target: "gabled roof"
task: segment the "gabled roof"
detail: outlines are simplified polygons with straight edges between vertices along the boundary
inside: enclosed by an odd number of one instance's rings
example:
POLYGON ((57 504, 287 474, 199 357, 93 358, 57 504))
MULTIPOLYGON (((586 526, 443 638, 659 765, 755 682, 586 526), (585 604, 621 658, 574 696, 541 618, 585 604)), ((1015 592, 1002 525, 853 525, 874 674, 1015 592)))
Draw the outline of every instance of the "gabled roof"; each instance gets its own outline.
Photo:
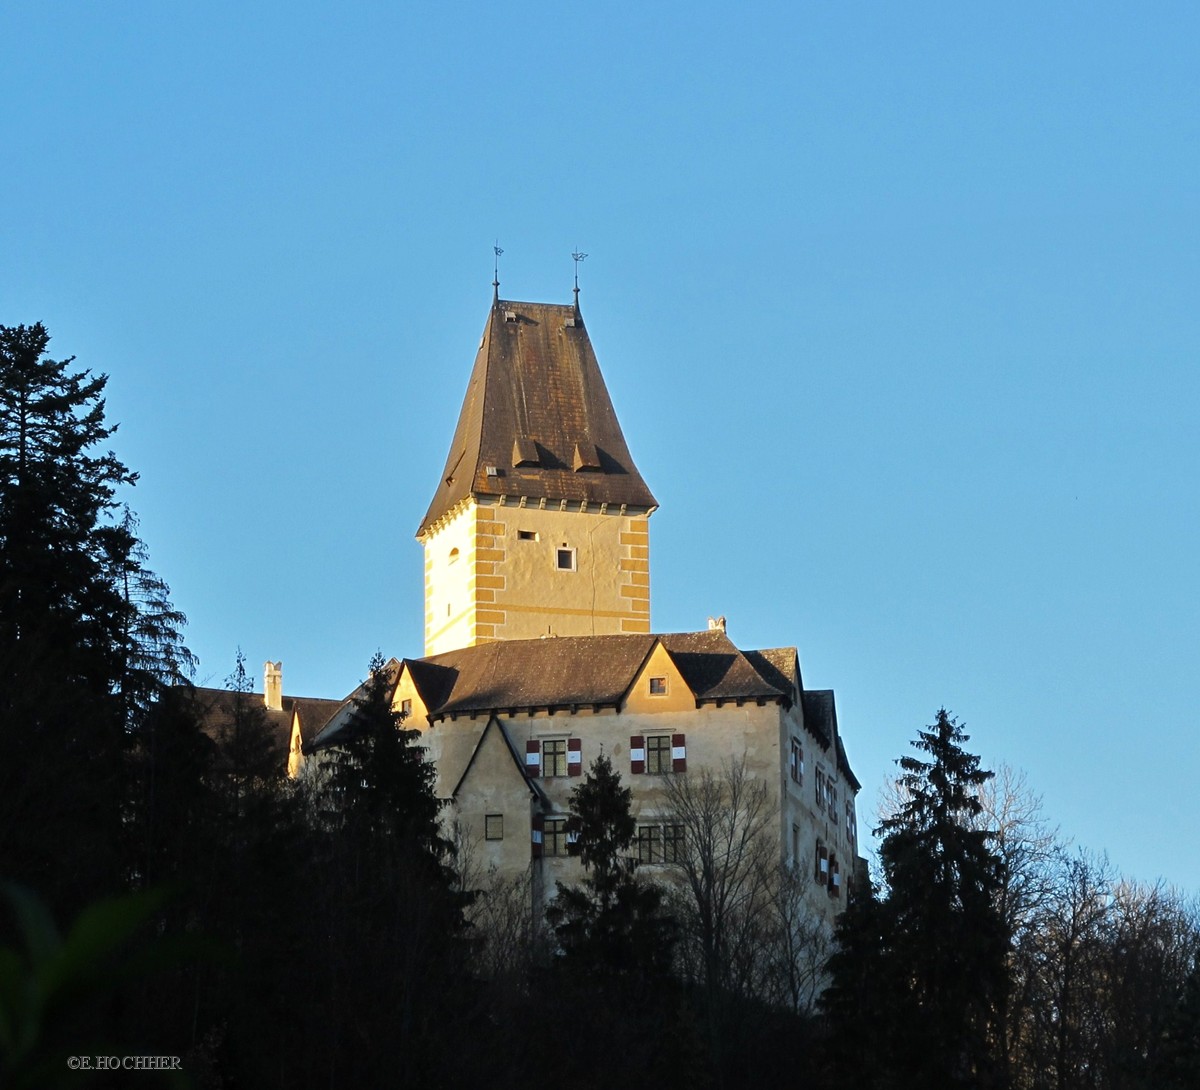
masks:
POLYGON ((580 314, 574 306, 496 300, 488 318, 442 477, 417 534, 419 538, 468 496, 511 496, 654 508, 656 501, 633 463, 580 314))
POLYGON ((441 700, 426 700, 430 716, 485 713, 500 710, 619 704, 651 651, 660 641, 698 700, 790 699, 790 693, 766 680, 722 632, 712 630, 692 633, 608 635, 503 641, 459 649, 409 663, 415 681, 421 671, 438 684, 441 700))
POLYGON ((501 742, 511 757, 517 774, 529 790, 532 799, 546 805, 548 799, 542 786, 528 775, 523 759, 518 752, 502 722, 494 714, 489 720, 479 738, 468 762, 451 793, 452 799, 457 796, 483 747, 485 741, 493 731, 498 732, 501 742))
MULTIPOLYGON (((330 701, 337 705, 333 714, 327 717, 320 730, 310 738, 305 738, 305 753, 321 748, 329 743, 335 736, 352 722, 360 699, 364 697, 367 682, 362 682, 343 701, 330 701)), ((394 658, 390 658, 383 668, 387 681, 389 694, 394 693, 401 671, 401 663, 394 658)))

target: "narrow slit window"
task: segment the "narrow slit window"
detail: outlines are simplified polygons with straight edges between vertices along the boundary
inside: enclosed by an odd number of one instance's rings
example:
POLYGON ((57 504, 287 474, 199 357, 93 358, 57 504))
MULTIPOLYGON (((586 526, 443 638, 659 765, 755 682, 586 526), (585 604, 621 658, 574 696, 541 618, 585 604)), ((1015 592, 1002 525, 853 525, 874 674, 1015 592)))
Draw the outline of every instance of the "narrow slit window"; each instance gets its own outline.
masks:
POLYGON ((518 530, 517 534, 518 540, 527 541, 538 541, 538 535, 536 531, 526 530, 518 530))

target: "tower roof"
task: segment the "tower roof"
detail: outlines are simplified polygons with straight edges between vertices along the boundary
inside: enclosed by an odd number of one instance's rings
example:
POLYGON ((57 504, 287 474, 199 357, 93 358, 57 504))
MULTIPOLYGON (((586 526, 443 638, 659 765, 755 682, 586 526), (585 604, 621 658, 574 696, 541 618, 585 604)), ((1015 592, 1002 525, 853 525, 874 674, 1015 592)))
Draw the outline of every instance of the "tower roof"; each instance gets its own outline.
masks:
POLYGON ((496 300, 489 315, 443 474, 434 497, 417 533, 418 538, 468 496, 506 496, 652 508, 658 505, 632 461, 579 311, 574 306, 496 300))

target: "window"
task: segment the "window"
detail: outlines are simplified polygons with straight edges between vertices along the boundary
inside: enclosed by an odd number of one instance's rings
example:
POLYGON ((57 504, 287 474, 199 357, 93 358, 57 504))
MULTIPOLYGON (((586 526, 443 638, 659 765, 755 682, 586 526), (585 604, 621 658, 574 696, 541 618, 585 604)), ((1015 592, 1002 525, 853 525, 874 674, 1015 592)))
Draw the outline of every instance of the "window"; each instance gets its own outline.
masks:
POLYGON ((791 833, 792 836, 791 853, 793 861, 798 864, 800 859, 800 830, 798 825, 793 823, 791 833))
POLYGON ((541 776, 546 777, 564 777, 568 775, 567 740, 563 739, 543 740, 541 744, 541 776))
POLYGON ((485 839, 491 841, 502 840, 504 836, 503 827, 503 814, 487 814, 485 817, 485 839))
POLYGON ((518 530, 517 534, 518 540, 527 541, 538 541, 538 536, 537 532, 528 530, 518 530))
POLYGON ((815 772, 815 801, 817 810, 823 810, 826 805, 826 782, 824 770, 818 767, 815 772))
POLYGON ((846 832, 848 840, 853 844, 856 838, 856 818, 853 800, 847 799, 845 804, 846 822, 846 832))
POLYGON ((568 852, 568 836, 566 830, 567 818, 545 818, 543 826, 543 856, 566 856, 568 852))
POLYGON ((790 777, 795 783, 802 785, 804 768, 802 747, 800 741, 792 737, 789 764, 790 777))
POLYGON ((412 712, 412 699, 403 699, 401 702, 401 715, 405 718, 411 717, 412 712))
POLYGON ((672 769, 671 739, 669 735, 661 735, 646 737, 646 773, 654 775, 661 775, 670 773, 672 769))
POLYGON ((663 861, 662 827, 657 825, 638 826, 637 835, 638 859, 641 864, 658 863, 663 861))
POLYGON ((637 857, 640 864, 652 864, 678 862, 683 856, 684 844, 684 826, 677 824, 652 824, 639 826, 637 830, 637 857))
POLYGON ((829 879, 829 853, 820 840, 818 840, 816 845, 815 870, 815 880, 822 885, 827 884, 829 879))
POLYGON ((828 812, 831 820, 836 823, 839 817, 838 806, 838 793, 837 789, 831 782, 828 786, 829 797, 828 806, 828 812))
POLYGON ((653 696, 665 696, 668 692, 668 685, 666 677, 651 677, 649 680, 649 694, 653 696))
POLYGON ((562 571, 576 571, 576 549, 564 547, 556 549, 556 569, 562 571))

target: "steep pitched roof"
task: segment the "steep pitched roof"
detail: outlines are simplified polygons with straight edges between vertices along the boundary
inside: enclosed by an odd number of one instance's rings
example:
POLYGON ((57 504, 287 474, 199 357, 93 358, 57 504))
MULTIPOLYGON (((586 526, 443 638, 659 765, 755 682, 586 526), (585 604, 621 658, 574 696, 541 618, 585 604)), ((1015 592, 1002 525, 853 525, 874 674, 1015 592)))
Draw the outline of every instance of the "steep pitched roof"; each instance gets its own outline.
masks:
POLYGON ((493 731, 497 732, 502 744, 510 755, 516 774, 529 790, 532 799, 543 804, 549 803, 543 787, 528 775, 525 765, 502 722, 493 714, 479 738, 468 762, 451 793, 451 797, 457 797, 483 747, 485 741, 493 731))
POLYGON ((716 631, 655 635, 627 634, 502 641, 456 650, 409 663, 415 680, 421 671, 433 676, 442 699, 426 703, 431 716, 478 713, 510 708, 537 708, 619 704, 656 642, 661 642, 698 700, 788 699, 788 692, 765 679, 723 633, 716 631))
POLYGON ((632 460, 581 317, 574 306, 496 300, 489 315, 441 480, 416 536, 421 537, 439 520, 470 495, 527 497, 653 507, 657 504, 632 460))
MULTIPOLYGON (((341 731, 345 729, 353 720, 358 707, 358 701, 365 696, 367 682, 363 681, 343 701, 330 701, 337 706, 330 715, 326 717, 320 729, 311 736, 305 735, 305 754, 324 747, 341 731)), ((387 683, 387 691, 393 694, 400 677, 401 663, 394 658, 390 658, 383 668, 387 683)))

